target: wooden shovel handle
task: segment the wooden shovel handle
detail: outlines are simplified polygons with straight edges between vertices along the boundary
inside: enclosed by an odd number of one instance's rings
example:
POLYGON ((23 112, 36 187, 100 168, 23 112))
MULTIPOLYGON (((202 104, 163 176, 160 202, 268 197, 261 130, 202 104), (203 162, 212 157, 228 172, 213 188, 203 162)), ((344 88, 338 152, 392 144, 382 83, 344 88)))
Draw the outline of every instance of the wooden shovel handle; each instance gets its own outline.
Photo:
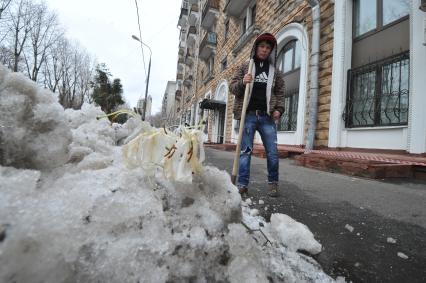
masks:
MULTIPOLYGON (((249 102, 249 94, 251 87, 252 82, 245 85, 245 90, 243 104, 240 123, 239 130, 238 138, 237 142, 235 155, 233 164, 233 168, 231 178, 231 180, 234 185, 236 184, 239 166, 239 160, 241 147, 242 135, 243 133, 246 114, 246 110, 249 102)), ((248 71, 249 74, 253 73, 252 72, 254 61, 253 59, 250 59, 248 71)))

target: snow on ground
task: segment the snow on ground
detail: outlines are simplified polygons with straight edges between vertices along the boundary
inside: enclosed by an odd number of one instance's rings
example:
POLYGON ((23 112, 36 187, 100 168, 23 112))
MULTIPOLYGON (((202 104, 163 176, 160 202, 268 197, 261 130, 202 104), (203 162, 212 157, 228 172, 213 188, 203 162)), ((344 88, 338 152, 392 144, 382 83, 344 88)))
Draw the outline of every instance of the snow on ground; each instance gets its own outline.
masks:
POLYGON ((81 111, 63 110, 51 93, 38 87, 19 74, 12 74, 0 65, 0 282, 213 282, 217 281, 246 282, 334 282, 313 259, 296 251, 303 250, 318 253, 321 247, 307 227, 284 215, 274 214, 270 224, 252 212, 241 199, 228 174, 213 167, 205 167, 191 178, 193 182, 179 181, 159 169, 153 172, 137 166, 127 167, 120 145, 148 126, 133 118, 125 125, 110 124, 106 119, 96 119, 102 112, 94 106, 84 105, 81 111))

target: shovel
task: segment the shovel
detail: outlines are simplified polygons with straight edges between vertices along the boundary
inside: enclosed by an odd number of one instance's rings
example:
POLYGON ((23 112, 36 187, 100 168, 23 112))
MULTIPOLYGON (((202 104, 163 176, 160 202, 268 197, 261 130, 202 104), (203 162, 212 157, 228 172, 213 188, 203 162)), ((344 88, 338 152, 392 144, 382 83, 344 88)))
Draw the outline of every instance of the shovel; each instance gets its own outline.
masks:
MULTIPOLYGON (((252 82, 247 84, 246 83, 242 110, 238 137, 233 165, 233 168, 231 178, 232 183, 235 185, 236 183, 238 173, 239 165, 239 160, 241 147, 242 135, 244 130, 244 126, 246 114, 246 110, 249 102, 249 98, 248 100, 250 89, 252 82)), ((249 74, 253 73, 252 72, 254 61, 253 59, 250 59, 248 71, 249 74)))

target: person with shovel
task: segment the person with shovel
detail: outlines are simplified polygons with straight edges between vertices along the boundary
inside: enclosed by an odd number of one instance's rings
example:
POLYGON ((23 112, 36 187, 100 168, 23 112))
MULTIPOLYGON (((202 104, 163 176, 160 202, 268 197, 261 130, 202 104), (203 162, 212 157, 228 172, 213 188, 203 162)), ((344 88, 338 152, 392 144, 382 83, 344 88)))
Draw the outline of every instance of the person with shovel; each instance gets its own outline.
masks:
POLYGON ((253 142, 256 130, 260 135, 266 152, 268 175, 268 195, 272 197, 278 196, 279 190, 279 162, 277 146, 277 123, 284 111, 284 97, 285 87, 283 75, 276 67, 277 51, 277 42, 274 36, 269 33, 265 33, 258 36, 254 43, 251 53, 252 64, 247 62, 238 67, 230 83, 230 90, 235 96, 233 113, 236 120, 240 120, 245 117, 241 124, 244 128, 240 130, 241 135, 238 140, 242 142, 236 149, 240 148, 239 163, 237 186, 241 195, 247 195, 250 176, 250 169, 251 155, 253 151, 253 142), (246 102, 243 108, 245 92, 247 95, 246 102), (245 106, 247 111, 242 115, 245 106))

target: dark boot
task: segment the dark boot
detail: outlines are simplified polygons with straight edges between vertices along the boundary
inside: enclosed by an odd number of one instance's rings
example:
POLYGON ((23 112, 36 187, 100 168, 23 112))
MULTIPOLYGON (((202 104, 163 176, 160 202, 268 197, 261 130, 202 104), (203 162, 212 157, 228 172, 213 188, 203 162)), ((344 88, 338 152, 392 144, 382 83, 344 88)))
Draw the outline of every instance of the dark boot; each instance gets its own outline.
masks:
POLYGON ((277 183, 273 183, 269 184, 268 190, 267 192, 268 196, 273 197, 278 197, 279 193, 279 188, 277 183))
POLYGON ((241 197, 247 197, 248 195, 248 188, 245 186, 238 186, 239 194, 240 192, 241 197))

